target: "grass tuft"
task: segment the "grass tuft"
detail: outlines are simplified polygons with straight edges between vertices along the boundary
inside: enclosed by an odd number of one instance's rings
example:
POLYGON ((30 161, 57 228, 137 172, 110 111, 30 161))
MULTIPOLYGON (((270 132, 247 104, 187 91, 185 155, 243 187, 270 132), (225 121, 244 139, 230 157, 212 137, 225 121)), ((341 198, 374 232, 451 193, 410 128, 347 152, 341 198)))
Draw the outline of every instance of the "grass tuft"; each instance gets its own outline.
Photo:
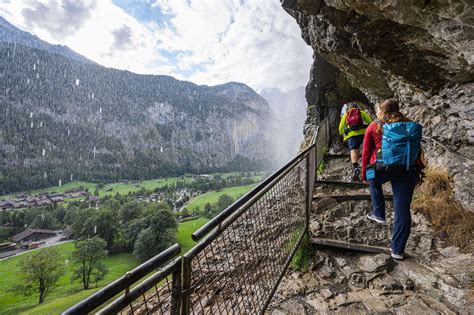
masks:
POLYGON ((313 252, 312 245, 309 240, 309 236, 306 232, 301 243, 298 249, 293 257, 291 261, 290 266, 291 269, 296 271, 305 272, 308 270, 312 255, 313 252))
POLYGON ((447 236, 448 241, 452 244, 467 252, 474 250, 474 243, 473 239, 474 233, 474 213, 465 210, 454 198, 451 179, 448 174, 447 170, 439 168, 428 168, 426 172, 426 177, 423 184, 417 189, 413 205, 413 209, 424 214, 430 219, 436 230, 447 236))
POLYGON ((424 180, 423 184, 419 187, 418 192, 426 196, 430 196, 432 197, 442 193, 451 192, 451 181, 448 174, 447 170, 439 168, 428 168, 426 172, 426 177, 424 180))

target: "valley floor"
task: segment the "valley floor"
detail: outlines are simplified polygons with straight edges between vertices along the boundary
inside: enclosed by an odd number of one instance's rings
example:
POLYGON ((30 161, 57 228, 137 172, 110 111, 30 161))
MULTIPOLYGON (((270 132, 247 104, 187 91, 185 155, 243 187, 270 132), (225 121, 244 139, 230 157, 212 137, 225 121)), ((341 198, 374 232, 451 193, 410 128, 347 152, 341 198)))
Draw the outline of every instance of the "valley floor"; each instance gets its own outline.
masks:
MULTIPOLYGON (((0 260, 0 277, 2 280, 0 283, 0 314, 57 314, 65 310, 79 301, 94 293, 98 290, 124 274, 138 265, 139 261, 130 253, 111 255, 107 257, 105 263, 110 271, 104 280, 100 282, 98 287, 83 291, 79 283, 70 283, 70 279, 72 272, 72 267, 69 263, 71 259, 71 254, 75 245, 71 242, 54 245, 61 253, 65 262, 66 274, 59 279, 59 284, 46 299, 44 304, 38 306, 36 295, 26 297, 9 291, 11 288, 19 283, 19 273, 18 263, 21 257, 30 254, 30 252, 26 252, 19 256, 15 256, 0 260)), ((199 195, 189 202, 188 207, 198 207, 202 210, 205 203, 215 203, 221 194, 228 194, 235 198, 240 196, 252 189, 256 185, 247 185, 227 188, 217 191, 213 191, 205 194, 199 195)), ((177 238, 182 253, 186 252, 196 244, 191 238, 191 234, 205 224, 209 220, 202 217, 196 219, 179 223, 177 238)), ((150 181, 139 183, 142 185, 152 185, 150 181)), ((229 173, 222 176, 229 176, 236 173, 229 173)), ((168 182, 179 178, 167 179, 168 182)), ((123 184, 116 184, 122 187, 123 184)), ((159 184, 164 184, 162 180, 159 184)), ((157 180, 154 184, 161 180, 157 180)))
MULTIPOLYGON (((22 255, 30 255, 30 252, 17 256, 8 258, 0 261, 0 275, 2 279, 0 286, 0 314, 58 314, 79 301, 94 293, 98 290, 137 266, 140 262, 130 253, 125 253, 108 256, 104 262, 110 270, 104 281, 99 282, 97 289, 93 286, 90 290, 83 291, 80 283, 70 283, 70 279, 72 272, 72 266, 70 265, 71 255, 75 245, 71 242, 55 245, 63 257, 65 262, 66 274, 60 278, 59 284, 46 299, 44 304, 38 305, 36 295, 26 297, 8 291, 19 282, 19 269, 17 265, 22 255)), ((204 218, 180 223, 178 229, 177 238, 183 252, 189 250, 195 243, 191 238, 191 234, 207 222, 208 220, 204 218)))

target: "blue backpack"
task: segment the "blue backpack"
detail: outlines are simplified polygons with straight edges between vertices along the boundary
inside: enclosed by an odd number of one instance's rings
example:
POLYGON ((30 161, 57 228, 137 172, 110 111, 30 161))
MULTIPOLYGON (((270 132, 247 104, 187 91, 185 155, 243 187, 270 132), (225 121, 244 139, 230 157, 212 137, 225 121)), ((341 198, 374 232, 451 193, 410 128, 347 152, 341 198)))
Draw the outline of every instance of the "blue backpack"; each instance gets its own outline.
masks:
POLYGON ((384 124, 383 129, 381 153, 381 159, 376 160, 387 166, 405 166, 408 171, 418 157, 421 149, 422 130, 422 126, 415 122, 399 122, 395 123, 388 123, 384 124))

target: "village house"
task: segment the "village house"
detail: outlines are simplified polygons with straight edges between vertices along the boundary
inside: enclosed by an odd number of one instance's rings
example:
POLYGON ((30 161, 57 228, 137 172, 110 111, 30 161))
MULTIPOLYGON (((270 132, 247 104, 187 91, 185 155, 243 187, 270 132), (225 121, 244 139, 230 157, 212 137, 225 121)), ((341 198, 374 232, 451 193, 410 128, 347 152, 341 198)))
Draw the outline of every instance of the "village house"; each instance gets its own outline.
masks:
POLYGON ((20 202, 15 202, 15 204, 13 206, 14 209, 19 209, 28 207, 28 203, 25 201, 18 201, 20 202))
POLYGON ((1 201, 0 204, 0 208, 3 210, 11 209, 15 207, 16 203, 15 201, 11 200, 7 200, 5 201, 1 201))
POLYGON ((74 235, 74 231, 71 226, 67 226, 62 232, 62 236, 61 240, 68 240, 73 239, 74 235))
POLYGON ((89 208, 91 208, 95 203, 95 208, 97 209, 99 207, 100 197, 96 196, 90 196, 88 200, 84 201, 89 203, 89 208))
POLYGON ((56 236, 57 234, 56 232, 51 230, 35 229, 26 229, 26 230, 13 236, 12 239, 15 243, 19 243, 32 241, 36 241, 56 236))
POLYGON ((41 198, 43 199, 39 199, 37 203, 38 206, 44 206, 52 204, 52 201, 46 198, 41 198))
POLYGON ((54 197, 49 197, 49 200, 51 200, 51 202, 56 203, 63 202, 64 200, 65 199, 61 196, 52 196, 54 197))

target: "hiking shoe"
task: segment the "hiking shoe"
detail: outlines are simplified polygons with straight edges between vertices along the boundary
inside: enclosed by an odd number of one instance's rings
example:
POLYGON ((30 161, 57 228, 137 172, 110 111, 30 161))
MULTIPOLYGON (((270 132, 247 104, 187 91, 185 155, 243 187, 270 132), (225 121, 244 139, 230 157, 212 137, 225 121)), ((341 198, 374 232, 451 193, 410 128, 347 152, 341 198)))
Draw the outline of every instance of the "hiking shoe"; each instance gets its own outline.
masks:
POLYGON ((404 258, 403 254, 399 254, 392 252, 391 255, 391 257, 395 259, 396 260, 404 260, 404 258))
POLYGON ((360 181, 360 177, 361 171, 359 167, 355 167, 357 168, 354 168, 352 179, 353 182, 358 182, 360 181))
POLYGON ((393 252, 391 248, 390 249, 391 253, 391 257, 397 260, 404 260, 404 255, 402 254, 400 254, 393 252))
POLYGON ((367 214, 367 218, 371 220, 381 224, 385 224, 386 222, 386 220, 376 216, 372 213, 371 214, 367 214))

